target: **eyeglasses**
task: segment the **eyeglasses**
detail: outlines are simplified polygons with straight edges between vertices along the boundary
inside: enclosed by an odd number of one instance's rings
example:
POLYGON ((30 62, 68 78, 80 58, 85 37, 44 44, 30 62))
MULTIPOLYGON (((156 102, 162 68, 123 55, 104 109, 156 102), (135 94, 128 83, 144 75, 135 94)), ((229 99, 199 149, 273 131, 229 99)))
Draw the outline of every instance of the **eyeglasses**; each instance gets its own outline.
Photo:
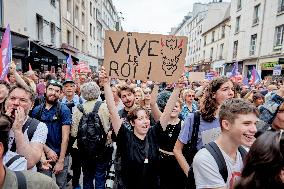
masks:
POLYGON ((151 91, 143 91, 145 95, 147 94, 151 94, 151 91))

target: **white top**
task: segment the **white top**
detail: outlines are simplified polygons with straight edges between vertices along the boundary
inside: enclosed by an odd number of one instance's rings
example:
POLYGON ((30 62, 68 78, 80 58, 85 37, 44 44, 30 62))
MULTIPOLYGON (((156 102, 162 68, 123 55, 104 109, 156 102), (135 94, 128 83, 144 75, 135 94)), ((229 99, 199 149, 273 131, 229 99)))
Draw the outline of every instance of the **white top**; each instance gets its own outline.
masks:
MULTIPOLYGON (((8 168, 13 171, 20 171, 27 170, 27 160, 23 157, 19 157, 21 158, 16 159, 8 168)), ((17 155, 18 155, 18 154, 9 150, 5 155, 3 159, 4 166, 11 158, 12 158, 17 155)))
POLYGON ((216 188, 225 187, 232 189, 236 181, 241 175, 241 171, 243 167, 243 161, 241 155, 239 151, 237 151, 237 156, 236 161, 232 159, 221 149, 220 149, 224 157, 227 166, 228 174, 227 182, 224 181, 221 174, 220 174, 218 166, 214 158, 206 148, 201 148, 195 156, 193 162, 193 169, 195 180, 196 187, 197 189, 206 188, 216 188))
MULTIPOLYGON (((27 133, 28 128, 24 133, 24 135, 26 142, 39 142, 37 143, 45 144, 46 142, 48 131, 48 129, 45 123, 41 122, 40 122, 37 127, 35 131, 31 140, 32 141, 29 141, 29 140, 27 133)), ((9 133, 9 140, 8 149, 10 150, 14 141, 14 133, 12 129, 11 129, 9 133)), ((35 166, 31 169, 36 171, 36 166, 35 166)))

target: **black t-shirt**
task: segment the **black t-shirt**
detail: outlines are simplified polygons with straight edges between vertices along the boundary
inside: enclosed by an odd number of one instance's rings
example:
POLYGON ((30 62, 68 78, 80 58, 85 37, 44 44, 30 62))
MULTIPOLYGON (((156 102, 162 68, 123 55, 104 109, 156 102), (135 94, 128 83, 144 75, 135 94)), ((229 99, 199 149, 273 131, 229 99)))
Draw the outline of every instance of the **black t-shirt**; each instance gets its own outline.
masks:
POLYGON ((158 137, 161 135, 162 131, 160 124, 149 129, 147 134, 145 140, 142 140, 137 137, 136 136, 133 131, 131 131, 125 127, 124 123, 123 123, 118 133, 117 138, 118 147, 119 147, 121 155, 121 165, 122 179, 124 186, 128 189, 157 189, 158 188, 159 154, 158 137), (149 144, 148 157, 148 163, 145 163, 146 153, 146 140, 149 144))
MULTIPOLYGON (((180 132, 181 128, 181 121, 179 121, 179 123, 175 125, 168 125, 166 129, 161 135, 159 140, 160 148, 161 149, 170 152, 172 152, 175 144, 180 132)), ((160 126, 160 122, 158 122, 157 125, 159 124, 160 126)))

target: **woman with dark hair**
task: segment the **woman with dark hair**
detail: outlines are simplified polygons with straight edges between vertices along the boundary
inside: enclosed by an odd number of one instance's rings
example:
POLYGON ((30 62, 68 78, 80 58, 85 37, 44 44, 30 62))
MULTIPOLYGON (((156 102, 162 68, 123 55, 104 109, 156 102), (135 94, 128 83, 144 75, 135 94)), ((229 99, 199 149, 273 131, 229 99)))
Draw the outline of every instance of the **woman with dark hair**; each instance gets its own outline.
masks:
POLYGON ((234 85, 232 81, 225 77, 217 77, 208 84, 200 101, 200 116, 198 116, 198 113, 190 113, 185 120, 184 125, 181 130, 173 151, 176 158, 184 172, 188 177, 189 168, 192 162, 194 156, 197 150, 201 149, 203 145, 210 142, 215 140, 221 131, 219 122, 219 118, 217 117, 220 107, 224 101, 230 98, 234 98, 236 93, 235 92, 234 85), (183 153, 184 144, 185 145, 191 142, 194 130, 193 126, 195 122, 197 123, 199 122, 198 134, 194 143, 196 144, 193 148, 188 151, 187 158, 183 153), (195 117, 201 120, 194 120, 195 117))
POLYGON ((259 137, 257 139, 251 147, 249 152, 246 157, 246 159, 242 173, 240 179, 234 189, 284 189, 284 134, 282 130, 278 132, 267 131, 259 137))
POLYGON ((122 185, 118 188, 131 189, 159 189, 159 162, 160 164, 159 144, 158 140, 162 133, 166 128, 169 122, 171 113, 175 106, 182 86, 179 84, 173 92, 162 114, 159 119, 159 123, 154 126, 150 126, 150 116, 148 110, 139 106, 130 111, 127 116, 128 120, 133 127, 133 132, 126 127, 126 123, 120 118, 115 104, 106 72, 102 69, 100 76, 104 87, 106 100, 110 114, 111 121, 114 132, 116 134, 118 147, 121 155, 121 179, 122 185))
POLYGON ((253 104, 257 107, 258 107, 264 103, 265 101, 265 99, 263 95, 259 92, 255 92, 253 95, 253 99, 251 100, 253 100, 253 104))

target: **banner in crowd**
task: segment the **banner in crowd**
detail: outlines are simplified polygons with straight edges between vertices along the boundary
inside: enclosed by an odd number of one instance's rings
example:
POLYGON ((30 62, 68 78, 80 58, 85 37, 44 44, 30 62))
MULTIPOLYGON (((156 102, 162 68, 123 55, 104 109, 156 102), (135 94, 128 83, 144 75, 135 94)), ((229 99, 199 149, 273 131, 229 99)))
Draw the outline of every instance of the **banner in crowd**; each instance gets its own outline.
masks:
POLYGON ((6 28, 5 32, 2 39, 1 46, 1 51, 2 59, 0 67, 0 74, 1 72, 0 80, 2 80, 6 79, 7 75, 9 71, 9 66, 11 62, 12 58, 12 46, 11 39, 10 28, 9 23, 6 28))
POLYGON ((147 81, 147 80, 172 83, 177 81, 183 72, 187 47, 187 37, 173 36, 154 34, 123 32, 119 31, 106 31, 105 41, 104 66, 109 76, 121 79, 133 79, 147 81))

